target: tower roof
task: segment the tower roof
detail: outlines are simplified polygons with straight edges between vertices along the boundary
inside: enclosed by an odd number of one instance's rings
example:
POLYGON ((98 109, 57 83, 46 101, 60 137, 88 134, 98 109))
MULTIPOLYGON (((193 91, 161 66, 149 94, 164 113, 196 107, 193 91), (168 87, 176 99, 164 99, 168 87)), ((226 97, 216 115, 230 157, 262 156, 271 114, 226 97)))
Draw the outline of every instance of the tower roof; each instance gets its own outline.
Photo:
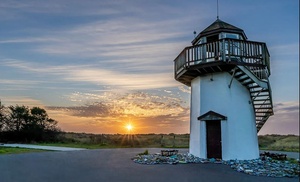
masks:
POLYGON ((223 32, 236 33, 242 35, 244 39, 248 39, 247 38, 243 30, 237 27, 227 23, 219 19, 218 19, 209 26, 197 35, 197 37, 191 42, 194 44, 202 37, 213 34, 223 32))

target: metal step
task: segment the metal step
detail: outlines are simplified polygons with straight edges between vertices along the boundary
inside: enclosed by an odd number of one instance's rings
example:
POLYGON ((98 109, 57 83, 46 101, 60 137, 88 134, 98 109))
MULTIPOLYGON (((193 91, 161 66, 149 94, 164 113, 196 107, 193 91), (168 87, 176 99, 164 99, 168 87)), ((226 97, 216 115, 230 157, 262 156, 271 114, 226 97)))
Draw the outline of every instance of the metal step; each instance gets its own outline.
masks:
POLYGON ((245 82, 241 83, 248 88, 248 85, 255 83, 253 80, 249 79, 249 81, 245 82))
POLYGON ((257 132, 260 130, 270 116, 273 115, 273 107, 271 97, 271 92, 269 88, 269 83, 265 80, 261 80, 254 75, 251 69, 249 69, 244 66, 237 66, 229 72, 233 77, 248 89, 250 93, 250 95, 252 99, 252 103, 255 113, 256 124, 257 132))
POLYGON ((269 90, 267 89, 251 89, 250 92, 252 93, 265 92, 269 92, 269 90))
POLYGON ((270 99, 267 98, 265 99, 256 99, 253 101, 265 101, 270 99))
MULTIPOLYGON (((235 74, 235 78, 237 78, 237 79, 246 74, 244 73, 240 71, 241 72, 236 72, 235 74)), ((231 74, 232 74, 232 73, 231 72, 231 74)))
POLYGON ((247 80, 252 80, 247 76, 244 77, 237 80, 242 83, 243 82, 247 80))

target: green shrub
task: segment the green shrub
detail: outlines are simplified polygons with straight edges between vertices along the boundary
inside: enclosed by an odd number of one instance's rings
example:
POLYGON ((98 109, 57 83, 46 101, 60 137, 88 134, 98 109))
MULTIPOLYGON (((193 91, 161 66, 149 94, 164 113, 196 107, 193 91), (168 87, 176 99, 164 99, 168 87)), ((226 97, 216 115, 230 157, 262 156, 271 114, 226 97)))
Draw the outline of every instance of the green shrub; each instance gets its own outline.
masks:
POLYGON ((147 150, 146 150, 142 153, 137 154, 139 155, 149 155, 149 151, 147 150))

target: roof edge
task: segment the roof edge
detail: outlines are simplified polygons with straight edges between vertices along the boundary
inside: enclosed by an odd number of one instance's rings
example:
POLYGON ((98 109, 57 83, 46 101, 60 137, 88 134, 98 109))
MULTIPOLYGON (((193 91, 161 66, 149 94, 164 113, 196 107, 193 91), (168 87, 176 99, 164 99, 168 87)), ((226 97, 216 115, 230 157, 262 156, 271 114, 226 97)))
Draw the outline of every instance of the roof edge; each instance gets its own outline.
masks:
POLYGON ((208 111, 208 112, 198 117, 197 119, 202 121, 217 120, 227 120, 227 117, 221 114, 217 113, 213 111, 208 111))
POLYGON ((247 37, 242 29, 239 28, 223 21, 219 19, 218 19, 215 21, 210 25, 202 31, 196 36, 192 42, 193 45, 201 38, 208 35, 223 32, 236 33, 242 35, 245 40, 247 39, 247 37))

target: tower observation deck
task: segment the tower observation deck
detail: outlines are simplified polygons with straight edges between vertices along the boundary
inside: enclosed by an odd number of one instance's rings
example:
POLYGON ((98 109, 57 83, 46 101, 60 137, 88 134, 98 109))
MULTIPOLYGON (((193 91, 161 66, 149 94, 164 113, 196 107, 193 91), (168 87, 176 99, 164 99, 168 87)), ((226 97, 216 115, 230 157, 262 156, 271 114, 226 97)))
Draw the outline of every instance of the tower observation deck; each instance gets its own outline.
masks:
POLYGON ((235 79, 248 89, 250 94, 255 113, 257 133, 260 130, 270 116, 273 115, 273 108, 271 88, 269 83, 270 69, 270 56, 265 42, 248 41, 246 36, 243 30, 218 19, 215 22, 198 34, 192 42, 192 46, 184 48, 174 61, 174 74, 176 80, 190 87, 193 79, 199 76, 204 76, 219 72, 226 72, 231 75, 231 80, 228 84, 229 90, 231 85, 232 80, 235 79))

